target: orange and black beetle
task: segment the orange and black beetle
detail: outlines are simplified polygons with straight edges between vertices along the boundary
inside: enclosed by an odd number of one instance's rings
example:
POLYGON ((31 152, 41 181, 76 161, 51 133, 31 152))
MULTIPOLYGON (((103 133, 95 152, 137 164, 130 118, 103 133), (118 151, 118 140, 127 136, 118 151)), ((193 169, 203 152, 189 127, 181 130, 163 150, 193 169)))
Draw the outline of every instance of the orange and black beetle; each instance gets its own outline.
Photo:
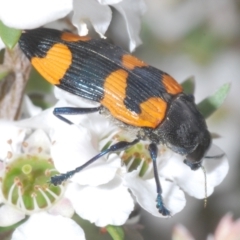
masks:
POLYGON ((183 93, 182 87, 169 75, 145 63, 117 46, 113 45, 102 39, 93 39, 51 29, 41 28, 40 29, 25 31, 19 41, 20 47, 32 64, 47 81, 62 89, 86 99, 101 103, 100 107, 90 108, 56 108, 53 113, 60 119, 70 124, 72 123, 61 115, 66 114, 84 114, 103 110, 108 112, 116 119, 137 129, 138 133, 135 140, 131 142, 122 141, 111 146, 97 155, 81 166, 71 171, 51 178, 51 182, 55 185, 60 184, 67 179, 105 154, 126 149, 142 140, 150 140, 149 152, 153 162, 155 179, 157 188, 157 207, 160 213, 165 216, 170 215, 170 211, 165 207, 161 197, 162 190, 159 180, 156 162, 158 150, 157 146, 160 142, 175 152, 185 156, 185 163, 193 170, 198 169, 201 165, 202 160, 211 143, 211 138, 204 119, 197 109, 192 96, 183 93))

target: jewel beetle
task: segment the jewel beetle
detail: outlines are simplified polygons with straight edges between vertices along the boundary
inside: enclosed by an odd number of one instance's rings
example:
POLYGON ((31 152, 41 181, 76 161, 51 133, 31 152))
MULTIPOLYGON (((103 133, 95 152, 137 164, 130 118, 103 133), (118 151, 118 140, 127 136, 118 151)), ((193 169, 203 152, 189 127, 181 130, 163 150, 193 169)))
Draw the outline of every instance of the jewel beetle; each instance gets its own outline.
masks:
POLYGON ((24 31, 21 36, 19 42, 20 47, 36 70, 49 82, 66 91, 92 101, 101 103, 99 107, 87 108, 74 108, 66 107, 54 109, 54 115, 68 124, 72 124, 69 120, 61 115, 76 114, 87 114, 95 112, 101 112, 109 114, 123 125, 132 127, 137 131, 136 138, 131 142, 121 141, 104 150, 81 166, 69 172, 51 177, 51 183, 55 185, 60 184, 105 154, 124 150, 145 139, 150 142, 148 149, 152 160, 156 185, 156 199, 158 211, 165 216, 170 216, 170 211, 165 207, 162 197, 162 191, 158 174, 157 165, 158 145, 163 144, 173 151, 184 156, 184 163, 194 170, 198 169, 211 143, 211 137, 204 118, 198 110, 192 96, 184 93, 182 87, 168 74, 147 64, 121 48, 111 44, 103 39, 92 39, 88 37, 83 37, 67 32, 44 28, 24 31))

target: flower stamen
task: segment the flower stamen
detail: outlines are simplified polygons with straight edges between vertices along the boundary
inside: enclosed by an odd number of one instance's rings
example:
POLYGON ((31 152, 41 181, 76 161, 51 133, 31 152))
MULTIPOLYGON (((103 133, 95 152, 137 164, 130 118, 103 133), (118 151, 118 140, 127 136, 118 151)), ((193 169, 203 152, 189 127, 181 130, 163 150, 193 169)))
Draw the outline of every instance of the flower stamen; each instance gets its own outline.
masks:
MULTIPOLYGON (((16 207, 22 211, 26 214, 30 214, 40 210, 43 210, 52 206, 62 195, 64 191, 64 186, 49 186, 47 183, 51 177, 54 173, 58 173, 50 160, 49 156, 41 155, 33 155, 25 154, 17 157, 7 164, 5 168, 5 174, 2 179, 2 185, 1 185, 3 196, 6 202, 7 203, 16 207)), ((38 149, 42 152, 41 148, 38 149)))

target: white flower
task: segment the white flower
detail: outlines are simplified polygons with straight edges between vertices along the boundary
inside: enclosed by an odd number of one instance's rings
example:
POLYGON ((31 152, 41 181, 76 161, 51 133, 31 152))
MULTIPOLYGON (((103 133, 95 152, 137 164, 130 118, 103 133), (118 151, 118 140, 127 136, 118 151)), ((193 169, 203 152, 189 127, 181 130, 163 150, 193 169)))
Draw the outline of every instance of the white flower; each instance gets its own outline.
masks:
MULTIPOLYGON (((116 153, 111 155, 102 157, 79 173, 74 175, 71 180, 66 186, 65 197, 69 199, 76 213, 81 217, 95 223, 95 225, 103 227, 109 224, 114 225, 123 225, 128 218, 134 207, 133 200, 127 188, 123 183, 123 179, 118 176, 125 169, 121 165, 121 159, 116 153)), ((31 121, 27 120, 19 121, 18 126, 27 126, 33 128, 41 128, 48 132, 52 143, 50 151, 51 157, 57 170, 61 172, 65 172, 73 169, 88 161, 92 157, 100 152, 103 147, 111 140, 111 135, 118 129, 110 124, 104 117, 96 113, 91 114, 92 118, 87 115, 70 116, 67 118, 78 125, 69 125, 56 118, 52 113, 53 109, 49 109, 32 118, 31 121)), ((54 107, 67 106, 71 106, 62 100, 54 107)), ((88 103, 80 101, 82 106, 89 106, 88 103)))
MULTIPOLYGON (((229 168, 228 162, 225 154, 220 149, 213 145, 208 153, 209 156, 213 156, 213 158, 203 160, 203 166, 206 172, 206 180, 203 171, 201 168, 195 171, 191 170, 188 166, 183 163, 184 157, 175 153, 169 154, 171 151, 160 146, 160 150, 158 160, 159 163, 158 170, 163 192, 163 197, 165 205, 170 211, 172 215, 182 210, 185 205, 185 199, 183 191, 187 193, 187 194, 196 198, 202 199, 212 194, 214 190, 214 187, 220 184, 226 176, 229 168)), ((154 178, 150 169, 144 174, 143 178, 139 178, 139 170, 130 173, 125 176, 126 184, 132 191, 136 197, 139 204, 146 210, 155 216, 162 217, 156 210, 154 202, 156 198, 156 188, 154 178)))
POLYGON ((125 21, 128 34, 130 39, 130 43, 129 48, 132 52, 141 42, 139 37, 140 27, 140 18, 144 13, 146 8, 143 0, 121 0, 123 1, 115 0, 107 0, 103 1, 99 0, 98 2, 95 0, 83 0, 79 1, 74 1, 74 12, 72 22, 78 29, 79 35, 86 35, 88 32, 86 20, 89 20, 92 24, 96 32, 102 37, 104 37, 105 33, 108 28, 112 18, 112 12, 108 4, 114 8, 121 14, 125 21))
MULTIPOLYGON (((111 6, 120 12, 125 22, 130 41, 130 50, 133 51, 141 42, 139 37, 140 27, 140 18, 143 14, 146 8, 143 0, 106 0, 102 1, 92 0, 53 0, 49 1, 43 0, 44 1, 16 0, 5 0, 0 3, 0 20, 7 26, 19 29, 33 29, 51 23, 51 25, 56 25, 56 20, 67 17, 68 21, 77 27, 79 35, 86 35, 88 32, 86 21, 90 21, 96 32, 103 38, 112 20, 112 12, 109 6, 111 6)), ((70 26, 63 22, 57 22, 62 26, 59 28, 65 28, 70 26)))
POLYGON ((0 20, 5 24, 10 27, 21 29, 30 29, 39 27, 48 23, 59 19, 64 17, 71 12, 73 7, 72 4, 72 0, 53 0, 49 1, 45 0, 38 1, 24 0, 5 0, 0 2, 0 20))
POLYGON ((214 187, 220 184, 226 176, 228 172, 229 166, 227 158, 225 154, 217 147, 213 144, 207 154, 207 156, 211 156, 213 158, 205 158, 202 164, 206 172, 206 180, 205 182, 204 173, 201 168, 195 171, 193 171, 183 163, 184 158, 176 154, 174 154, 170 161, 165 164, 161 169, 161 176, 166 178, 177 183, 182 189, 190 195, 196 198, 201 199, 206 198, 204 197, 209 196, 214 192, 214 187), (206 185, 206 192, 205 192, 205 183, 206 185))
MULTIPOLYGON (((157 198, 155 178, 146 179, 142 179, 139 175, 139 171, 135 171, 126 175, 125 180, 126 180, 126 184, 129 188, 135 197, 140 206, 153 215, 157 217, 164 217, 158 211, 156 207, 156 196, 157 198)), ((186 203, 185 197, 183 192, 176 183, 170 182, 166 179, 160 177, 161 186, 163 190, 162 196, 163 198, 163 202, 165 206, 170 212, 171 216, 172 216, 181 211, 184 207, 186 203)))
MULTIPOLYGON (((126 186, 124 186, 123 181, 118 175, 119 172, 124 171, 121 166, 121 160, 119 156, 113 153, 111 155, 102 157, 79 173, 74 175, 71 179, 71 183, 68 184, 66 195, 72 203, 77 214, 81 217, 88 220, 98 226, 103 227, 109 224, 114 225, 122 225, 125 223, 133 209, 133 200, 126 186)), ((97 113, 81 116, 80 125, 75 127, 75 125, 67 126, 55 132, 53 136, 54 144, 51 150, 51 154, 54 160, 56 168, 62 173, 80 166, 99 153, 107 142, 111 140, 111 136, 117 129, 112 127, 109 121, 97 113)), ((66 103, 61 106, 68 106, 66 103)))
POLYGON ((83 230, 79 226, 79 225, 72 220, 59 215, 55 216, 43 212, 38 214, 32 215, 28 220, 28 221, 19 226, 14 232, 12 236, 12 240, 39 240, 46 239, 44 240, 59 239, 83 240, 85 240, 85 236, 83 230))
MULTIPOLYGON (((59 231, 55 232, 57 227, 66 226, 61 230, 65 231, 70 230, 73 237, 70 239, 85 239, 83 231, 71 218, 74 212, 72 205, 68 199, 64 197, 64 186, 55 187, 48 184, 49 177, 57 173, 53 165, 50 154, 50 149, 52 145, 48 134, 40 129, 33 131, 34 129, 17 126, 18 122, 11 122, 1 120, 0 125, 1 134, 0 139, 1 150, 0 151, 0 176, 1 180, 0 185, 0 226, 5 227, 10 226, 24 219, 26 215, 30 215, 29 219, 22 225, 16 228, 13 234, 13 239, 51 239, 58 236, 60 237, 63 233, 59 231), (37 232, 40 226, 44 231, 37 232)), ((31 120, 24 121, 31 123, 31 120)))

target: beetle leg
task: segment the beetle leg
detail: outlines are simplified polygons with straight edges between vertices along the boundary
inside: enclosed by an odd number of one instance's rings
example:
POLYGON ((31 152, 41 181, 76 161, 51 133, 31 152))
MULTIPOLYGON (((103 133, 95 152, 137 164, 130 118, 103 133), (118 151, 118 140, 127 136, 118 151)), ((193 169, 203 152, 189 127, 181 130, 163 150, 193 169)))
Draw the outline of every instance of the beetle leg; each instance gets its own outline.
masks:
POLYGON ((162 198, 162 190, 158 174, 157 163, 157 157, 158 149, 156 144, 155 143, 151 143, 148 148, 151 158, 153 162, 154 177, 155 179, 157 191, 157 198, 156 200, 157 204, 156 206, 160 213, 164 216, 170 216, 170 212, 164 205, 162 198))
POLYGON ((87 108, 83 108, 69 107, 65 107, 55 108, 53 112, 54 115, 58 118, 66 123, 71 124, 69 125, 74 124, 71 121, 61 115, 70 115, 87 114, 97 112, 99 112, 100 111, 102 107, 100 106, 101 107, 87 108))
POLYGON ((111 146, 105 150, 101 152, 89 160, 84 164, 71 171, 69 171, 65 173, 57 175, 51 177, 50 183, 51 183, 56 186, 61 184, 63 182, 70 178, 75 174, 79 172, 83 169, 97 160, 106 154, 116 152, 124 150, 136 144, 140 140, 136 139, 131 142, 123 141, 121 141, 111 146))

